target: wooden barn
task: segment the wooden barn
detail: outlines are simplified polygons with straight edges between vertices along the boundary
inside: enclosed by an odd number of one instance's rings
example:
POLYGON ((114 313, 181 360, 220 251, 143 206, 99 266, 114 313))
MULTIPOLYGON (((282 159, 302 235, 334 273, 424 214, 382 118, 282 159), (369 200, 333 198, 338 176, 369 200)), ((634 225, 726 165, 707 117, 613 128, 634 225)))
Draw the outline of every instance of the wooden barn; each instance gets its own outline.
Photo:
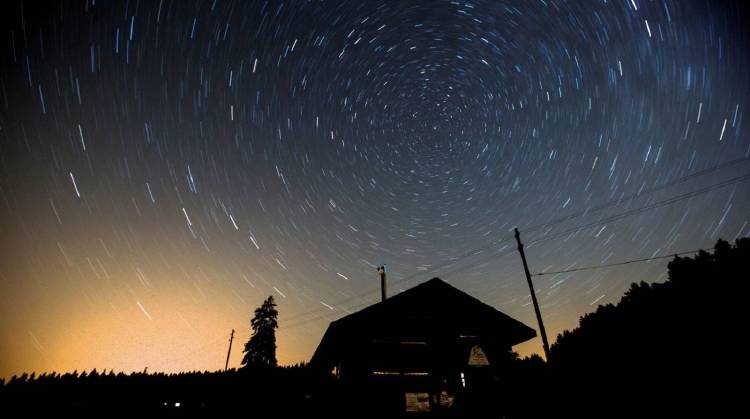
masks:
POLYGON ((509 361, 512 346, 535 337, 536 331, 437 278, 433 279, 331 323, 310 362, 311 366, 321 374, 329 374, 347 390, 346 403, 351 406, 367 407, 368 411, 409 412, 424 412, 449 411, 472 397, 483 394, 481 390, 502 379, 503 367, 509 361))

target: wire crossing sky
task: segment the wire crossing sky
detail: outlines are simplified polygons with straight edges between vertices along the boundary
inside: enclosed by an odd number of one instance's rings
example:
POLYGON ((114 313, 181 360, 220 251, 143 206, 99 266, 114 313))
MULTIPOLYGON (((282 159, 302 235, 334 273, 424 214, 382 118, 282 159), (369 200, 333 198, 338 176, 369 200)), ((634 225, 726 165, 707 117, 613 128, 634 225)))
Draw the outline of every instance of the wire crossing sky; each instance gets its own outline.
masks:
MULTIPOLYGON (((668 255, 712 246, 719 237, 730 240, 750 235, 750 143, 744 117, 750 101, 748 14, 743 2, 670 0, 512 1, 91 1, 3 2, 0 60, 0 377, 26 372, 102 369, 149 371, 215 370, 223 368, 230 330, 237 329, 230 366, 238 367, 253 310, 272 294, 279 309, 278 356, 281 365, 309 360, 329 322, 380 299, 376 266, 387 263, 390 294, 437 276, 530 326, 537 327, 512 228, 519 227, 532 273, 561 272, 533 277, 550 339, 602 303, 617 302, 632 281, 664 281, 668 255), (591 269, 634 259, 652 260, 591 269)), ((542 352, 538 338, 515 348, 522 355, 542 352)))

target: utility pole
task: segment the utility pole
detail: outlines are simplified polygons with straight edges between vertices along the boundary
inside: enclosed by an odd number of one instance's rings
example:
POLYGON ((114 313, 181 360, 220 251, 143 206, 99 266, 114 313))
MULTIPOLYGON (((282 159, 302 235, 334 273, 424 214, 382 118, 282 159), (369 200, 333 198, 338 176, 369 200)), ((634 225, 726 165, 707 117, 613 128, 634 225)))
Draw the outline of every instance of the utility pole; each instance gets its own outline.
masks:
POLYGON ((522 259, 524 270, 529 287, 533 304, 538 322, 544 350, 546 361, 550 362, 550 351, 548 341, 539 306, 535 293, 530 273, 525 256, 523 244, 520 239, 520 234, 517 228, 514 228, 516 241, 518 246, 518 250, 522 259))
POLYGON ((228 367, 228 363, 230 358, 231 351, 233 339, 233 336, 236 330, 232 329, 229 342, 229 347, 225 365, 225 370, 223 371, 227 371, 228 367))

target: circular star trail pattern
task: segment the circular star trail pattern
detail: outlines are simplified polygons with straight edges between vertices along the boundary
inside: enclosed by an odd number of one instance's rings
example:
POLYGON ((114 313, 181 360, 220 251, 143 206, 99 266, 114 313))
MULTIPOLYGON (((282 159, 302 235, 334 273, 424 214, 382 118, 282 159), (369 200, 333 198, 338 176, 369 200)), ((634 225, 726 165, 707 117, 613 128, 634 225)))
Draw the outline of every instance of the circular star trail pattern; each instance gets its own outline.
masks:
MULTIPOLYGON (((720 237, 730 240, 750 234, 749 143, 744 117, 750 96, 747 14, 741 3, 677 1, 291 1, 164 1, 12 3, 3 6, 7 29, 2 36, 0 187, 1 373, 102 368, 169 371, 222 368, 230 328, 238 329, 232 365, 238 366, 253 309, 271 294, 279 303, 278 357, 282 364, 308 360, 330 321, 379 300, 378 264, 387 264, 390 295, 437 276, 531 326, 537 327, 511 230, 520 228, 533 274, 615 263, 710 247, 720 237)), ((647 262, 534 277, 538 296, 551 339, 599 304, 617 302, 631 281, 664 281, 667 258, 647 262)), ((537 338, 515 348, 523 355, 541 351, 537 338)))

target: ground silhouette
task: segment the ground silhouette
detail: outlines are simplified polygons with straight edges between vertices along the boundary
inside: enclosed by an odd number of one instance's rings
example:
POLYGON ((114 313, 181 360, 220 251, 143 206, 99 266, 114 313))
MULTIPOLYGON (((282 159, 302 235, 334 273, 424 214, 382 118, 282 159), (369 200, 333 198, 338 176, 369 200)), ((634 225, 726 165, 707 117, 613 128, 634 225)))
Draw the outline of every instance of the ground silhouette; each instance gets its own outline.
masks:
MULTIPOLYGON (((595 312, 582 316, 578 328, 560 334, 551 348, 551 360, 546 364, 538 355, 520 360, 512 353, 505 365, 499 366, 499 379, 482 392, 484 414, 494 417, 595 417, 695 415, 705 411, 716 417, 731 412, 743 402, 742 385, 747 367, 743 352, 744 316, 749 276, 746 271, 750 255, 750 239, 742 238, 732 244, 719 239, 713 252, 701 252, 693 257, 677 257, 668 264, 668 279, 662 283, 634 282, 618 304, 600 305, 595 312)), ((44 411, 108 415, 130 412, 174 416, 228 412, 354 416, 367 416, 368 406, 346 406, 346 411, 338 410, 340 395, 352 390, 339 388, 332 378, 312 374, 306 364, 288 367, 246 368, 224 372, 193 372, 176 374, 116 373, 98 371, 15 376, 0 383, 0 415, 12 412, 38 413, 44 411)), ((469 411, 478 416, 469 399, 458 405, 457 417, 469 411)))

